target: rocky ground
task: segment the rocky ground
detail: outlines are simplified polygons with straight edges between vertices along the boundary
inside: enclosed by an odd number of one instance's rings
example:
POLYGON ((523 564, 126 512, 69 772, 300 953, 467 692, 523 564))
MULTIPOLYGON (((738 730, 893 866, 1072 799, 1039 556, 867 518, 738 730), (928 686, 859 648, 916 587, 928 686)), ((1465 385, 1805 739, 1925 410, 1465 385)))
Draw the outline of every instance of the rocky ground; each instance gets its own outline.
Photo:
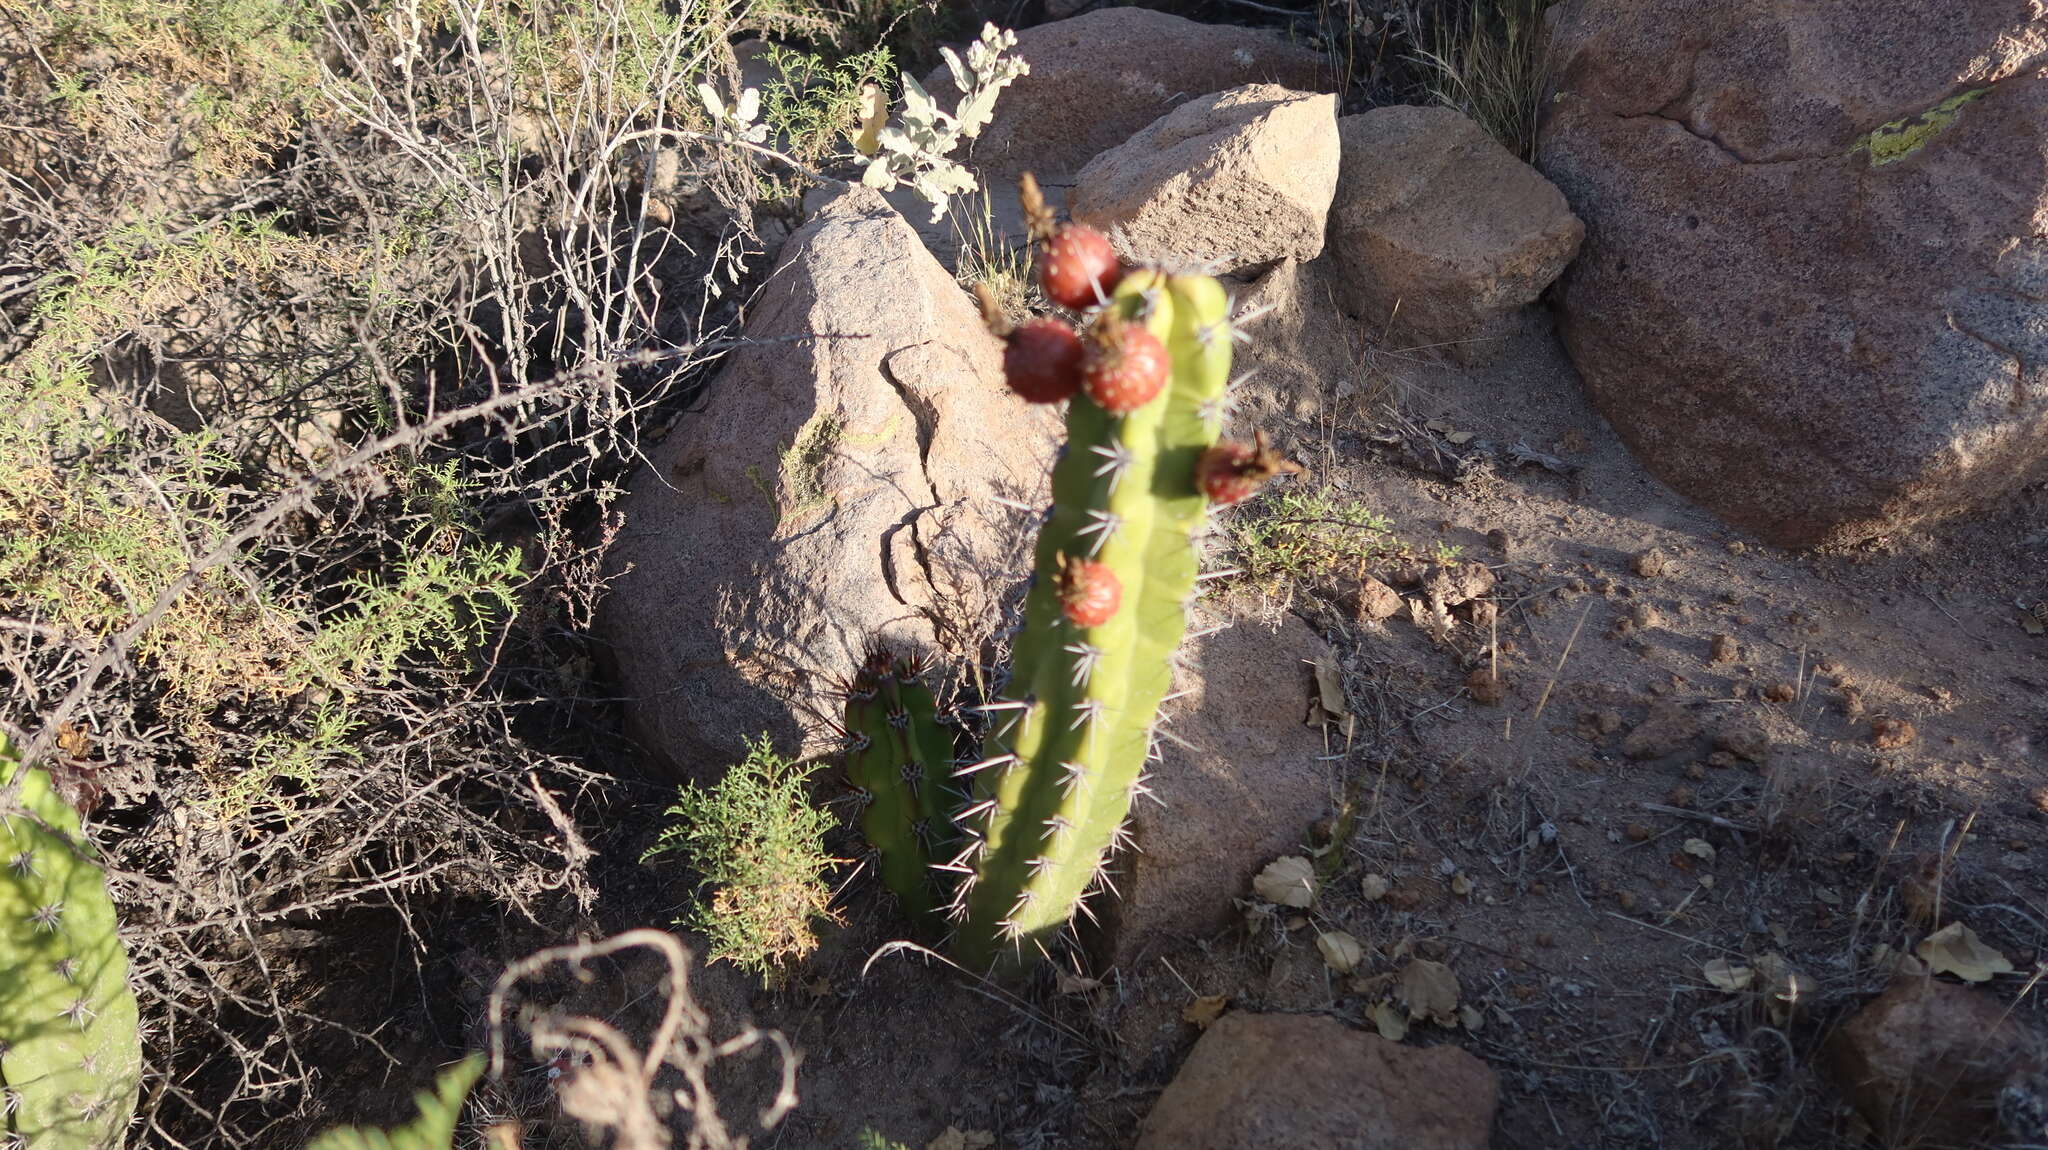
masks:
MULTIPOLYGON (((845 928, 793 986, 747 1003, 805 1048, 805 1104, 764 1145, 844 1145, 866 1128, 915 1146, 1671 1146, 2004 1145, 2040 1140, 2042 1007, 2034 986, 2048 941, 2048 650, 2039 619, 2048 493, 2024 482, 1965 516, 1871 532, 1825 550, 1787 551, 1721 520, 1657 480, 1667 461, 1633 453, 1594 405, 1540 295, 1580 251, 1582 222, 1554 187, 1451 111, 1395 108, 1336 120, 1326 99, 1248 86, 1189 102, 1088 163, 1018 128, 994 132, 987 178, 1037 164, 1134 257, 1198 262, 1233 276, 1257 374, 1237 395, 1236 432, 1261 428, 1308 470, 1224 522, 1201 620, 1229 628, 1195 640, 1158 782, 1164 809, 1142 807, 1119 907, 1046 977, 1024 986, 987 984, 890 942, 904 933, 878 888, 852 880, 845 928), (1315 543, 1280 560, 1245 543, 1259 523, 1294 515, 1315 543)), ((729 560, 774 574, 772 615, 706 602, 695 561, 657 542, 628 543, 628 560, 662 567, 615 590, 636 612, 709 611, 744 621, 722 639, 615 628, 629 697, 670 681, 674 644, 709 643, 827 672, 856 654, 850 635, 872 627, 973 651, 973 622, 942 617, 949 561, 984 578, 1012 530, 986 512, 988 491, 1028 492, 1045 434, 991 392, 988 350, 929 318, 954 307, 923 268, 960 260, 959 237, 898 222, 873 201, 830 197, 783 258, 803 314, 757 312, 769 335, 862 311, 860 282, 917 283, 878 314, 882 344, 836 354, 817 404, 882 437, 898 404, 919 429, 917 461, 843 448, 814 480, 836 511, 774 526, 729 560), (910 518, 964 551, 921 559, 918 589, 853 525, 910 518), (926 487, 876 503, 860 493, 878 476, 917 471, 926 487), (922 380, 951 354, 972 370, 922 380), (881 410, 856 397, 879 370, 881 410), (887 367, 902 346, 923 366, 887 367)), ((656 461, 684 477, 648 540, 698 530, 693 487, 739 499, 742 476, 808 425, 813 367, 756 359, 746 393, 794 385, 804 398, 757 447, 726 417, 678 434, 656 461)), ((803 678, 718 667, 707 695, 806 730, 803 678)), ((732 716, 695 710, 648 736, 674 762, 713 744, 732 716)), ((965 614, 996 610, 1000 584, 979 588, 965 614)), ((1817 499, 1801 515, 1867 521, 1817 499)), ((1787 523, 1779 490, 1759 523, 1787 523)), ((1816 464, 1757 458, 1780 475, 1816 464)))

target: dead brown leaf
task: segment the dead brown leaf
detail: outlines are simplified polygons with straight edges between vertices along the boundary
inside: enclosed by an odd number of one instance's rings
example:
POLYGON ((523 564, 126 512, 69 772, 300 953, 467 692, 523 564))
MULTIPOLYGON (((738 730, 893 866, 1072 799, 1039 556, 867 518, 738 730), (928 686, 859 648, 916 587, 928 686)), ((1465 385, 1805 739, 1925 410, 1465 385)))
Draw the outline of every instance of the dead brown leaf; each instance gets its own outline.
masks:
POLYGON ((1181 1015, 1184 1021, 1205 1030, 1223 1014, 1227 1007, 1227 996, 1222 995, 1196 997, 1184 1007, 1181 1015))

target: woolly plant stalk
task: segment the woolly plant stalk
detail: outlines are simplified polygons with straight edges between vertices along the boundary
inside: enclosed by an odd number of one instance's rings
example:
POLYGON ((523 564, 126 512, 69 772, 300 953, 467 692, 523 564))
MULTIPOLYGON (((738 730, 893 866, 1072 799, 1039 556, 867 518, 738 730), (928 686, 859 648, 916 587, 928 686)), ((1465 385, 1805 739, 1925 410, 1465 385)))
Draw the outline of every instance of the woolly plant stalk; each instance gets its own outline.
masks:
POLYGON ((5 745, 0 743, 0 789, 18 781, 18 792, 0 808, 0 1084, 1 1146, 24 1146, 39 1150, 100 1150, 121 1145, 136 1107, 141 1064, 137 1003, 127 984, 127 964, 105 878, 82 835, 79 817, 56 791, 43 769, 24 769, 5 745))
POLYGON ((1125 832, 1131 800, 1140 789, 1158 709, 1171 684, 1171 659, 1183 636, 1199 567, 1193 537, 1205 522, 1208 504, 1197 474, 1216 442, 1232 354, 1228 296, 1217 280, 1140 269, 1124 274, 1091 332, 1120 321, 1140 324, 1163 344, 1169 360, 1164 392, 1119 415, 1104 409, 1092 380, 1067 408, 1067 444, 1052 472, 1052 504, 1036 546, 1034 575, 1005 693, 988 707, 993 719, 981 759, 961 769, 972 778, 973 800, 960 814, 966 845, 954 865, 970 868, 952 908, 959 956, 971 966, 1012 966, 1028 960, 1084 906, 1125 832))

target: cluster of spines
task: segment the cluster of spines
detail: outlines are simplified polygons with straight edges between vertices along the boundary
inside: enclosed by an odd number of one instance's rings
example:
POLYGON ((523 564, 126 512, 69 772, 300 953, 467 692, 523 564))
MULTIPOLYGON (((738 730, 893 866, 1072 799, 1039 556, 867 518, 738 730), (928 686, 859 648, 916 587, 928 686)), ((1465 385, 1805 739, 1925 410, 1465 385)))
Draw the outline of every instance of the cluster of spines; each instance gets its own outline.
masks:
POLYGON ((921 921, 931 917, 937 902, 933 884, 934 857, 949 845, 959 792, 953 786, 954 753, 952 731, 940 721, 936 699, 916 660, 899 658, 885 648, 876 647, 843 689, 847 768, 850 780, 862 800, 861 827, 874 851, 884 882, 900 899, 908 916, 921 921))
POLYGON ((22 768, 4 745, 0 745, 0 795, 12 784, 16 793, 0 807, 0 1023, 0 1123, 8 1138, 39 1150, 81 1150, 120 1145, 136 1105, 141 1061, 137 1005, 127 983, 127 966, 102 868, 92 860, 76 814, 57 793, 45 771, 22 768))

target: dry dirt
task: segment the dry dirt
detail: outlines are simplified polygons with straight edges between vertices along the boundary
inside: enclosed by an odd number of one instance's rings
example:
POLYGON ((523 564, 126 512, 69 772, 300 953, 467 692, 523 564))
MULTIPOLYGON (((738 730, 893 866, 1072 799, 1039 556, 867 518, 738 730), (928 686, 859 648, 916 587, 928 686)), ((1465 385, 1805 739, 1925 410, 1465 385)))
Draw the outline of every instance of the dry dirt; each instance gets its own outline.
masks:
MULTIPOLYGON (((1422 353, 1371 352, 1318 395, 1256 393, 1246 406, 1328 486, 1382 510, 1410 545, 1452 544, 1496 573, 1497 622, 1481 629, 1461 619, 1443 642, 1406 618, 1358 622, 1352 572, 1317 581, 1286 602, 1238 600, 1248 627, 1292 609, 1336 643, 1357 723, 1343 761, 1350 782, 1323 827, 1303 829, 1305 850, 1323 850, 1324 893, 1306 913, 1249 906, 1245 926, 1087 982, 991 988, 914 954, 869 955, 892 937, 891 913, 863 878, 850 890, 849 922, 800 986, 750 996, 759 1021, 785 1027, 805 1050, 804 1105, 765 1147, 853 1146, 866 1127, 919 1149, 948 1129, 994 1132, 1002 1146, 1123 1146, 1200 1031, 1183 1014, 1196 999, 1223 995, 1229 1009, 1327 1012, 1369 1029, 1393 973, 1414 955, 1448 962, 1478 1028, 1415 1027, 1407 1041, 1466 1045, 1502 1077, 1496 1146, 1840 1146, 1861 1133, 1816 1068, 1825 1036, 1886 981, 1872 948, 1911 946, 1935 920, 1966 922, 2024 973, 2048 951, 2048 812, 2034 795, 2048 779, 2048 640, 2022 629, 2022 610, 2048 595, 2048 494, 2036 489, 2001 515, 1839 554, 1787 555, 1743 539, 1651 480, 1586 404, 1548 324, 1535 316, 1488 368, 1451 368, 1422 353), (1716 989, 1701 968, 1714 958, 1752 967, 1770 953, 1808 979, 1790 1015, 1758 993, 1716 989), (1463 481, 1447 482, 1386 443, 1398 429, 1465 458, 1463 481), (1329 970, 1313 943, 1323 930, 1344 930, 1365 944, 1365 962, 1349 977, 1329 970), (1472 668, 1492 669, 1496 645, 1505 698, 1483 706, 1465 688, 1472 668), (1683 739, 1660 748, 1654 729, 1629 741, 1655 707, 1683 739), (1556 458, 1566 473, 1505 461, 1516 444, 1556 458), (1365 898, 1369 875, 1384 876, 1389 894, 1365 898)), ((2040 1025, 2048 1011, 2011 976, 1985 989, 2040 1025)))

